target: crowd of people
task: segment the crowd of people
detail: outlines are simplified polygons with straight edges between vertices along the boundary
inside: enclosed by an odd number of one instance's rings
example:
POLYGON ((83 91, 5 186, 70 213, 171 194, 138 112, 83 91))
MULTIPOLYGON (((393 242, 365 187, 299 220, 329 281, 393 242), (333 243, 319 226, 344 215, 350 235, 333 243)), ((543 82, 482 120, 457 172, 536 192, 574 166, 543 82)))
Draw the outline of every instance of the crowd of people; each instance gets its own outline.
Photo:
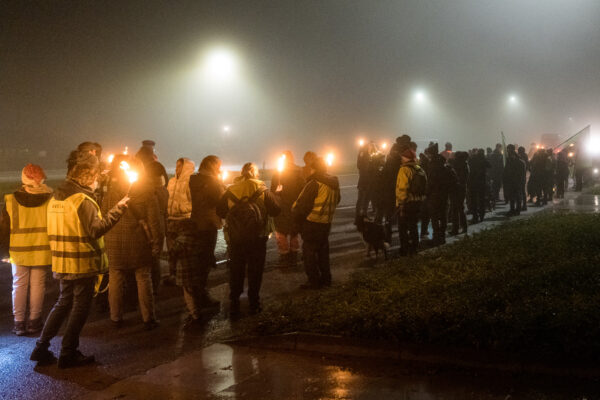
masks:
MULTIPOLYGON (((135 156, 121 154, 103 163, 101 145, 86 141, 68 155, 66 180, 53 190, 44 183, 46 177, 42 167, 30 163, 22 169, 20 189, 6 196, 0 220, 0 255, 12 263, 14 334, 40 334, 30 359, 43 364, 57 360, 48 347, 62 325, 66 325, 57 366, 64 368, 91 363, 95 358, 79 352, 79 335, 90 312, 94 297, 107 288, 107 301, 113 326, 122 327, 127 288, 136 285, 140 313, 146 330, 158 327, 155 298, 162 283, 180 286, 188 314, 186 327, 200 322, 206 310, 218 308, 221 303, 210 296, 207 286, 208 275, 215 266, 218 231, 222 228, 227 245, 229 277, 229 316, 237 319, 241 314, 240 298, 247 278, 248 309, 250 314, 261 312, 260 294, 268 239, 274 233, 281 267, 296 267, 301 249, 307 281, 302 288, 317 289, 331 285, 328 236, 341 193, 338 178, 328 173, 325 160, 309 150, 303 157, 304 167, 296 165, 291 151, 284 152, 281 165, 274 171, 269 188, 261 179, 258 167, 250 162, 244 164, 239 175, 226 186, 220 160, 215 154, 203 158, 198 166, 189 158, 178 158, 174 175, 170 180, 164 166, 157 159, 153 141, 144 141, 135 156), (59 283, 59 297, 44 322, 42 314, 46 282, 50 271, 59 283), (169 275, 162 278, 160 264, 166 243, 169 275), (136 171, 138 180, 130 179, 129 170, 136 171)), ((540 206, 564 194, 570 174, 572 152, 540 149, 526 153, 524 147, 496 145, 495 149, 457 151, 447 142, 442 152, 434 142, 417 156, 418 146, 406 135, 398 137, 386 155, 372 142, 360 147, 357 164, 359 175, 355 222, 359 229, 367 219, 380 227, 388 247, 392 242, 392 224, 398 224, 401 257, 414 255, 432 227, 432 245, 444 244, 447 234, 467 233, 468 225, 481 222, 498 201, 510 203, 509 217, 518 215, 530 204, 540 206)))
POLYGON ((446 143, 443 151, 439 150, 437 143, 430 142, 426 149, 417 156, 417 145, 407 134, 397 138, 387 155, 372 142, 361 145, 357 159, 359 175, 355 220, 355 225, 360 228, 363 220, 368 219, 383 227, 384 240, 388 248, 392 241, 392 225, 397 222, 400 240, 400 256, 409 256, 417 252, 421 238, 428 238, 430 225, 432 230, 431 246, 445 244, 447 234, 455 235, 468 232, 468 225, 483 221, 486 214, 494 209, 497 202, 504 201, 511 204, 507 216, 517 216, 530 205, 539 206, 547 204, 554 197, 563 198, 573 167, 573 148, 567 147, 555 153, 551 148, 546 149, 534 144, 528 154, 523 146, 497 144, 493 150, 476 148, 466 151, 454 151, 451 143, 446 143), (469 213, 471 217, 470 223, 466 220, 469 213))
POLYGON ((59 369, 94 363, 94 355, 83 355, 79 349, 79 336, 89 314, 94 297, 107 286, 111 322, 118 329, 123 323, 125 290, 130 282, 135 282, 141 316, 146 330, 152 330, 160 324, 156 316, 155 297, 161 283, 160 257, 166 241, 170 275, 165 279, 181 287, 188 314, 186 326, 197 324, 206 310, 218 307, 220 303, 208 295, 207 281, 210 270, 216 266, 215 252, 218 230, 223 228, 227 244, 230 298, 229 314, 232 319, 241 316, 240 298, 247 275, 249 313, 261 312, 260 293, 268 238, 274 231, 282 266, 296 266, 301 241, 307 283, 301 287, 315 289, 331 285, 328 238, 332 221, 340 196, 338 178, 328 174, 325 160, 310 151, 305 154, 303 167, 295 166, 292 152, 286 152, 285 163, 272 178, 271 189, 260 178, 259 168, 249 161, 229 186, 223 183, 220 159, 212 154, 204 158, 197 169, 193 161, 186 158, 177 159, 175 175, 170 180, 164 167, 157 159, 153 141, 144 141, 135 156, 118 155, 108 162, 102 162, 102 148, 98 143, 84 142, 68 155, 66 179, 54 190, 45 184, 46 175, 40 166, 29 164, 22 169, 21 188, 6 196, 0 222, 0 256, 12 263, 14 332, 18 335, 40 334, 30 358, 40 364, 58 363, 59 369), (59 283, 59 297, 44 322, 42 315, 46 281, 50 271, 59 283), (65 329, 58 361, 49 349, 50 343, 64 324, 65 329), (130 170, 136 172, 136 179, 131 179, 130 170))

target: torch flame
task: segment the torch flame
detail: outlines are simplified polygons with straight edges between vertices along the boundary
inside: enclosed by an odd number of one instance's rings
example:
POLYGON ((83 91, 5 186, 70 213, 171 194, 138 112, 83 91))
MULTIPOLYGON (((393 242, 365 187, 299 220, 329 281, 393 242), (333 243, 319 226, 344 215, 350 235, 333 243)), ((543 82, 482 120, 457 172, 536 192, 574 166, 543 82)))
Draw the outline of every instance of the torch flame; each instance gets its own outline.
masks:
POLYGON ((130 168, 129 164, 125 161, 121 161, 119 165, 119 168, 126 172, 127 172, 130 168))
POLYGON ((125 146, 125 148, 123 154, 126 155, 128 154, 128 146, 125 146))
POLYGON ((387 148, 387 144, 388 143, 384 142, 382 144, 382 149, 386 150, 385 149, 387 148))
POLYGON ((112 163, 114 159, 115 155, 114 157, 114 154, 110 154, 108 157, 107 161, 109 162, 107 163, 112 163))
POLYGON ((358 143, 360 147, 363 147, 365 143, 364 139, 359 139, 358 143))
POLYGON ((137 181, 139 176, 138 172, 130 170, 131 171, 126 171, 126 174, 130 183, 131 184, 132 184, 137 181))
POLYGON ((277 171, 281 173, 284 169, 286 156, 283 154, 278 158, 277 165, 277 171))
POLYGON ((227 179, 228 177, 228 172, 229 171, 225 170, 221 172, 221 178, 224 183, 227 179))
POLYGON ((573 152, 569 152, 568 155, 568 157, 573 157, 574 155, 574 153, 573 152))
POLYGON ((332 166, 334 158, 334 154, 332 153, 328 153, 326 156, 325 160, 328 166, 332 166))

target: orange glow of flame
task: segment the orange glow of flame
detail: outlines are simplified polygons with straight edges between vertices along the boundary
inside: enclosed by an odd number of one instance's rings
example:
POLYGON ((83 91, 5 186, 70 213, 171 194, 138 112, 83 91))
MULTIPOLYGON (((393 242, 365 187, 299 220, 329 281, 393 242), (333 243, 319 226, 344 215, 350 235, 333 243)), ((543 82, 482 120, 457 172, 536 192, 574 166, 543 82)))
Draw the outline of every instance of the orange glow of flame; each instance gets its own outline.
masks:
POLYGON ((358 143, 360 147, 363 147, 365 143, 364 139, 359 139, 358 143))
POLYGON ((107 161, 109 162, 107 163, 112 163, 114 159, 115 155, 114 157, 114 154, 110 154, 108 157, 107 161))
POLYGON ((277 165, 277 171, 281 173, 284 169, 286 156, 283 154, 278 158, 277 165))
POLYGON ((333 153, 328 153, 326 156, 325 160, 328 166, 332 166, 333 165, 334 155, 333 153))
POLYGON ((228 177, 228 172, 229 171, 225 170, 221 172, 221 178, 224 183, 227 179, 228 177))
POLYGON ((125 148, 123 154, 126 155, 128 154, 128 146, 125 146, 125 148))

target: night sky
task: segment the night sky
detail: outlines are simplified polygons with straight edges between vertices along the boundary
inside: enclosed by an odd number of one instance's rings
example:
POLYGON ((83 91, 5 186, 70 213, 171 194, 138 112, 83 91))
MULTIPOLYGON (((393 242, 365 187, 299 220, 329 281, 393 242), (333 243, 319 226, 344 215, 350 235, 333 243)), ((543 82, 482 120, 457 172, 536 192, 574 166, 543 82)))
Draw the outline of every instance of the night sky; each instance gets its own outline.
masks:
POLYGON ((391 139, 405 132, 418 140, 452 141, 457 149, 495 144, 504 130, 508 141, 527 145, 544 133, 572 134, 589 123, 600 121, 600 1, 509 1, 280 1, 276 2, 124 1, 6 1, 1 4, 0 119, 0 146, 64 154, 83 140, 100 141, 109 152, 127 145, 136 149, 143 138, 156 139, 159 157, 168 165, 181 155, 196 159, 214 152, 232 165, 250 161, 273 163, 276 152, 290 148, 299 156, 308 148, 321 152, 333 148, 341 158, 352 159, 356 138, 391 139), (235 53, 237 79, 222 85, 211 83, 199 73, 206 55, 216 46, 235 53), (426 94, 426 102, 416 102, 413 95, 419 90, 426 94), (516 96, 515 105, 507 101, 510 95, 516 96), (230 132, 222 132, 225 125, 232 127, 230 132))

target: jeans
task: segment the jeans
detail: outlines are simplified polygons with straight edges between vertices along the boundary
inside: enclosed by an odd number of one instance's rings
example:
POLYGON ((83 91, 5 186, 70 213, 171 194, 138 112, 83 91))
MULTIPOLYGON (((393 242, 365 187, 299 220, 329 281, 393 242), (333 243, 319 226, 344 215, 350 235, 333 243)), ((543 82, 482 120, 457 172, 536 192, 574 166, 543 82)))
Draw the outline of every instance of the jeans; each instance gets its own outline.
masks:
POLYGON ((32 321, 41 318, 45 291, 46 277, 50 270, 50 267, 28 267, 12 264, 13 285, 12 292, 13 310, 14 320, 20 322, 25 321, 28 300, 29 302, 29 320, 32 321))
POLYGON ((124 287, 127 279, 127 275, 134 272, 137 285, 138 300, 143 321, 148 322, 156 319, 155 314, 155 304, 152 283, 152 266, 139 267, 133 270, 121 269, 111 269, 109 275, 109 294, 110 316, 112 321, 120 321, 123 317, 123 301, 124 287))
POLYGON ((299 234, 287 234, 279 232, 275 232, 275 235, 278 248, 279 254, 283 255, 287 254, 291 252, 294 253, 298 252, 300 247, 299 240, 299 234))
POLYGON ((248 281, 248 297, 251 309, 259 307, 259 293, 262 282, 262 278, 266 255, 266 247, 267 237, 260 237, 241 243, 230 243, 229 247, 230 263, 229 261, 230 275, 230 300, 237 301, 244 290, 244 282, 247 269, 248 281))
POLYGON ((50 312, 43 329, 37 345, 48 347, 51 339, 56 336, 66 318, 67 324, 62 343, 61 356, 68 356, 73 354, 79 347, 79 335, 88 317, 90 310, 94 294, 94 286, 96 281, 96 277, 88 277, 73 280, 63 279, 60 280, 60 291, 58 300, 50 312))

